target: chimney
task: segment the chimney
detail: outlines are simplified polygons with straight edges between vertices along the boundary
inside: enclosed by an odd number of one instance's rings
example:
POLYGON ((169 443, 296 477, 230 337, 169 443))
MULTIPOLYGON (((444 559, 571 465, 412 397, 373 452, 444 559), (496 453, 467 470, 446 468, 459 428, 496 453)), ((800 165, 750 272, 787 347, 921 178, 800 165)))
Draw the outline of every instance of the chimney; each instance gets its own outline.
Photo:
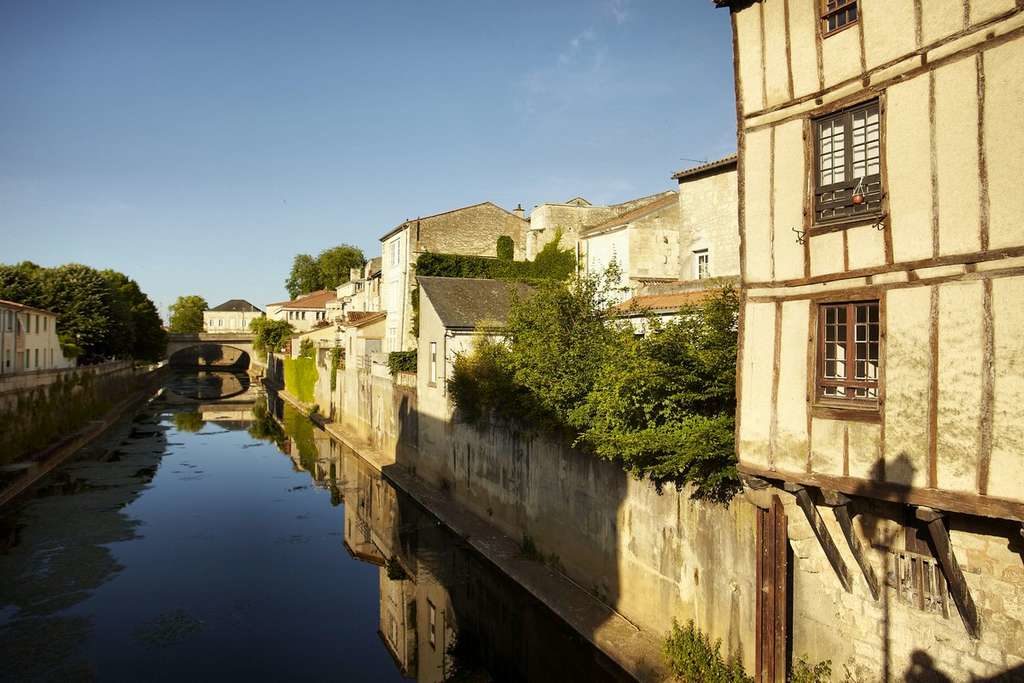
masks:
POLYGON ((517 204, 517 206, 512 212, 520 218, 525 219, 525 212, 521 204, 517 204))

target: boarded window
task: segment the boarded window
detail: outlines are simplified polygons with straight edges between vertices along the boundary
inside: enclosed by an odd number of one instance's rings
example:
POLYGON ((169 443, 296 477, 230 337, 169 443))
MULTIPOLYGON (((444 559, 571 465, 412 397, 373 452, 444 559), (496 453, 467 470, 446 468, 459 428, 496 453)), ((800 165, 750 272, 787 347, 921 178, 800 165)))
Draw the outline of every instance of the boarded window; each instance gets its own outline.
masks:
POLYGON ((862 403, 877 404, 880 373, 880 329, 878 300, 861 302, 823 304, 819 307, 818 336, 818 366, 817 381, 819 398, 832 399, 862 403))
POLYGON ((856 23, 859 15, 858 0, 823 0, 822 23, 822 35, 827 36, 833 34, 856 23))
POLYGON ((879 104, 877 100, 857 107, 813 121, 816 163, 814 208, 816 225, 880 214, 882 205, 881 151, 881 126, 879 104))

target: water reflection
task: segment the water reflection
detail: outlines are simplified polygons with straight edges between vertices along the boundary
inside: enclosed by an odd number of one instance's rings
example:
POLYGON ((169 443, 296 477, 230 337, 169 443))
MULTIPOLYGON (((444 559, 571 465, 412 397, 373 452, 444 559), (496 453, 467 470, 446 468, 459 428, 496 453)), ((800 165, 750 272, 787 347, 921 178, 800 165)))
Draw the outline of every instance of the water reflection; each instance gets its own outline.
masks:
POLYGON ((330 490, 344 502, 344 545, 353 558, 379 568, 379 636, 403 675, 425 683, 459 680, 487 681, 570 680, 606 681, 631 680, 620 668, 571 629, 521 587, 499 571, 406 494, 394 488, 367 462, 286 406, 279 412, 289 442, 282 450, 290 455, 295 466, 308 472, 316 485, 330 490))
POLYGON ((250 379, 247 373, 241 372, 233 372, 202 371, 198 372, 176 372, 165 382, 165 391, 177 397, 202 401, 209 400, 224 400, 239 396, 250 390, 250 379))

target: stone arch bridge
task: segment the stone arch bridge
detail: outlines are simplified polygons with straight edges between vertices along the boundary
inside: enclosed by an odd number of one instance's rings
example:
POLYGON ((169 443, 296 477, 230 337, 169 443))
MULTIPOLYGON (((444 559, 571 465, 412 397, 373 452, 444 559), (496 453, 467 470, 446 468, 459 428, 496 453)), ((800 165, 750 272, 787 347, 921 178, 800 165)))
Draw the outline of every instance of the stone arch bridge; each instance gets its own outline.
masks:
POLYGON ((185 334, 170 333, 168 337, 167 354, 169 366, 183 368, 206 368, 222 370, 248 370, 250 363, 250 357, 253 351, 252 343, 255 335, 244 333, 207 333, 185 334))

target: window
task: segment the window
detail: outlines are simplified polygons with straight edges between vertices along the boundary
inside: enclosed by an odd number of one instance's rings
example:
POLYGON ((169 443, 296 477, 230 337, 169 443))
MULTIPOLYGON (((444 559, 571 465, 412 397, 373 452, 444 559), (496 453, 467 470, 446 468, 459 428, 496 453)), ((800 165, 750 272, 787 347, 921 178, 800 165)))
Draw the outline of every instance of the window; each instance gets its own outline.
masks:
POLYGON ((695 275, 697 279, 705 279, 710 277, 710 260, 709 251, 705 249, 693 251, 694 261, 695 275))
POLYGON ((44 332, 49 330, 48 329, 48 318, 44 317, 43 320, 43 328, 44 332))
POLYGON ((400 261, 401 247, 401 238, 399 237, 390 243, 390 265, 395 266, 399 265, 400 261))
MULTIPOLYGON (((37 348, 38 349, 34 349, 34 366, 37 370, 39 367, 39 349, 37 348)), ((38 316, 37 318, 37 327, 38 325, 38 316)))
POLYGON ((856 23, 858 19, 858 0, 824 0, 821 20, 823 36, 828 36, 835 33, 856 23))
POLYGON ((39 335, 40 329, 40 317, 37 313, 35 316, 35 333, 39 335))
POLYGON ((880 359, 879 301, 863 301, 850 303, 820 304, 818 314, 818 351, 817 394, 819 398, 853 402, 859 404, 877 404, 878 394, 880 359))
POLYGON ((876 101, 818 119, 813 122, 814 131, 816 164, 814 208, 815 224, 825 224, 868 215, 878 215, 881 211, 882 193, 879 102, 876 101))
POLYGON ((437 377, 437 342, 430 342, 430 380, 431 384, 436 383, 437 377))
POLYGON ((436 648, 436 609, 432 602, 428 599, 427 603, 428 607, 428 638, 431 648, 436 648))

